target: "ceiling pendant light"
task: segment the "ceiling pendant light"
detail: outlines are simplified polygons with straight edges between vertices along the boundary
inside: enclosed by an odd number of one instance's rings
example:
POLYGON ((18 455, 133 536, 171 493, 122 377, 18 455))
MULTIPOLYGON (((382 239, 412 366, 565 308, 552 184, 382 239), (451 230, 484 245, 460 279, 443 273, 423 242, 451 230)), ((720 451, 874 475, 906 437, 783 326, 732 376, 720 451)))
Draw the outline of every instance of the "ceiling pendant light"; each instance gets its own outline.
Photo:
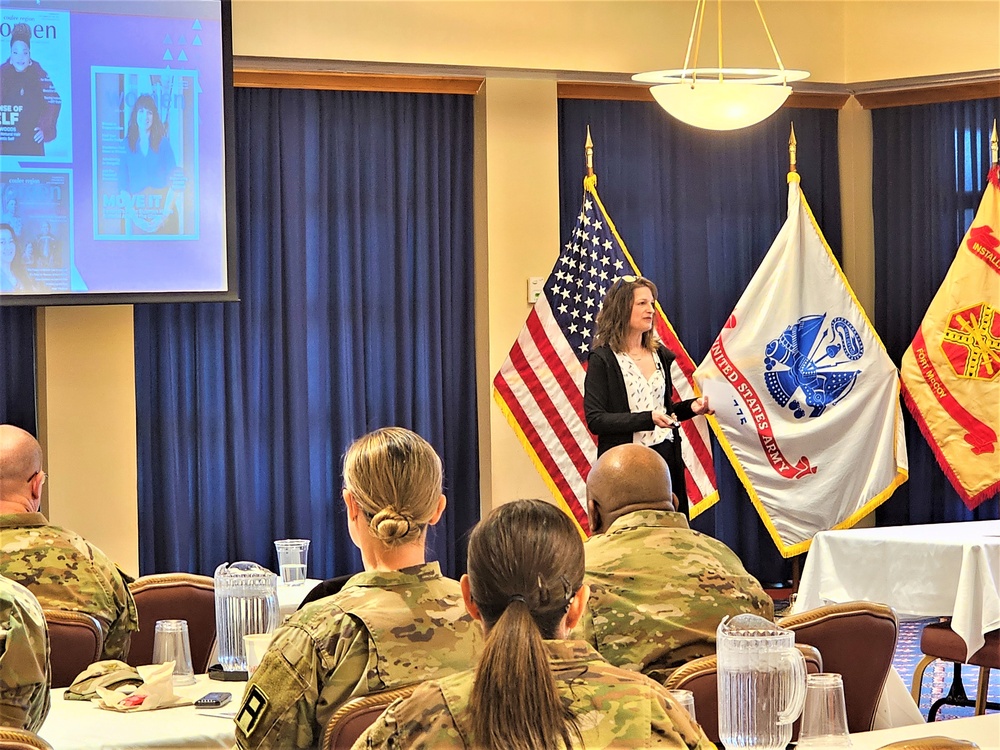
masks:
POLYGON ((722 21, 722 0, 718 0, 718 68, 698 68, 697 62, 705 9, 708 0, 697 0, 696 8, 683 68, 642 73, 631 76, 635 81, 652 84, 651 93, 662 108, 677 119, 699 128, 715 130, 732 130, 747 127, 766 119, 781 107, 791 93, 788 83, 809 77, 808 71, 786 69, 783 65, 765 20, 758 0, 754 2, 777 65, 774 69, 748 68, 727 68, 723 66, 722 21))

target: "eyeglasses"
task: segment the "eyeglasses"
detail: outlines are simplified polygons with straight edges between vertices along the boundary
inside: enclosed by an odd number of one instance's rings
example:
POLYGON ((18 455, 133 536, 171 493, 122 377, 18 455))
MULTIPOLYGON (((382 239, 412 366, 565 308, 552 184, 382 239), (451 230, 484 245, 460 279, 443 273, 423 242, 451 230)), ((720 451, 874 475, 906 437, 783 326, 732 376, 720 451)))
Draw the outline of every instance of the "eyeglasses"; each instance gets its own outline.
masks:
POLYGON ((29 485, 35 478, 37 475, 41 474, 43 478, 43 483, 47 479, 47 475, 43 470, 39 469, 30 476, 26 481, 29 485))

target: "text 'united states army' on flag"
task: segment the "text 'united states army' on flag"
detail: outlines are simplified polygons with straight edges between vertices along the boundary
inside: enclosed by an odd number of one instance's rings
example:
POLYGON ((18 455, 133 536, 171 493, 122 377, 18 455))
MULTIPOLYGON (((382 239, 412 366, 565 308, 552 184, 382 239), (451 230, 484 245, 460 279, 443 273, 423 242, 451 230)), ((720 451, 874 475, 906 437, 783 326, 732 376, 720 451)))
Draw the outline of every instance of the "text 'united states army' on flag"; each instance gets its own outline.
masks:
POLYGON ((1000 430, 1000 166, 994 164, 989 173, 985 193, 977 213, 962 242, 954 260, 902 360, 901 375, 908 406, 949 480, 970 510, 1000 491, 1000 448, 997 441, 1000 430))
POLYGON ((788 218, 694 377, 717 412, 713 427, 776 544, 785 557, 805 552, 816 532, 851 526, 888 498, 908 476, 897 371, 865 315, 824 238, 800 190, 798 174, 789 173, 788 218))
MULTIPOLYGON (((596 457, 596 440, 587 428, 583 408, 585 368, 597 312, 610 285, 618 276, 640 273, 596 194, 596 175, 584 179, 584 201, 573 232, 560 251, 557 262, 505 362, 494 379, 494 397, 559 504, 587 531, 585 480, 596 457)), ((686 468, 687 487, 692 517, 718 500, 708 432, 704 419, 682 421, 682 453, 686 468)), ((695 367, 658 305, 657 331, 665 345, 677 356, 670 374, 676 400, 695 398, 691 378, 695 367)))

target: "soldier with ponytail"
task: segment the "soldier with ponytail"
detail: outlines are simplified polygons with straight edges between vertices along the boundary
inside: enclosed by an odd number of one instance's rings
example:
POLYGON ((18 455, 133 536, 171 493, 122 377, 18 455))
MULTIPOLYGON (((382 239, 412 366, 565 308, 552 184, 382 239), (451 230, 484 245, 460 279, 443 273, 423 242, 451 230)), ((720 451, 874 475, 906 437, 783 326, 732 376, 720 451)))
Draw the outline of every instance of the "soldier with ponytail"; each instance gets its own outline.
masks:
POLYGON ((356 744, 354 748, 471 748, 487 750, 554 750, 560 748, 713 748, 703 733, 662 686, 640 674, 611 666, 585 642, 566 639, 586 608, 589 591, 584 582, 584 549, 578 529, 562 511, 542 501, 526 500, 499 506, 470 533, 467 575, 460 581, 467 610, 487 629, 486 645, 475 669, 419 686, 410 698, 394 702, 356 744))
POLYGON ((248 684, 236 721, 236 744, 242 748, 310 748, 318 745, 327 721, 339 705, 349 699, 454 673, 471 667, 482 648, 481 628, 464 609, 459 582, 443 577, 437 563, 425 563, 426 530, 438 521, 446 508, 440 458, 425 440, 409 430, 394 427, 377 430, 356 440, 345 454, 343 499, 351 539, 360 550, 365 571, 350 578, 341 591, 303 606, 277 632, 267 653, 248 684))

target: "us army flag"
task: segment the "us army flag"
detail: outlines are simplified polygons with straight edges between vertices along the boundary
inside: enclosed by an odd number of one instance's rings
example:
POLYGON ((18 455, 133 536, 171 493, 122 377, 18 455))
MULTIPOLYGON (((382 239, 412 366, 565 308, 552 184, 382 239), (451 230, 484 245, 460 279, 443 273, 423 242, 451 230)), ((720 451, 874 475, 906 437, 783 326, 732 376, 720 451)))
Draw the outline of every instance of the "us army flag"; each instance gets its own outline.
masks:
POLYGON ((805 552, 817 531, 849 527, 884 501, 908 477, 897 372, 852 291, 802 195, 796 172, 788 175, 788 218, 694 377, 716 411, 712 426, 783 557, 805 552))
POLYGON ((906 402, 951 483, 970 510, 1000 490, 1000 450, 997 445, 1000 428, 1000 166, 994 164, 988 175, 988 183, 979 209, 958 250, 957 254, 902 361, 901 372, 906 402))

